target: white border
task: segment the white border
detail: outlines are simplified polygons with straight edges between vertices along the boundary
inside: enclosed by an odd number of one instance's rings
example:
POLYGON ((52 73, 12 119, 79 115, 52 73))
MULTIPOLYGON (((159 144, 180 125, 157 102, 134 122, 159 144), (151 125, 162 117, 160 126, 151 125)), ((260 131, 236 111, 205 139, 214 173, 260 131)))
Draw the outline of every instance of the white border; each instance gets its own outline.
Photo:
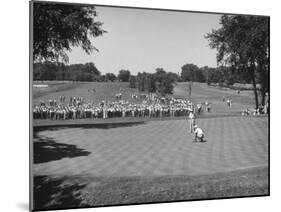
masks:
MULTIPOLYGON (((0 178, 1 190, 0 194, 1 206, 1 211, 27 211, 29 191, 28 184, 28 146, 29 128, 28 124, 29 116, 28 111, 29 103, 28 99, 29 91, 28 51, 29 45, 29 21, 28 0, 1 1, 1 31, 0 35, 1 69, 0 107, 1 139, 0 152, 1 171, 0 178)), ((264 1, 258 0, 254 1, 240 0, 231 1, 219 0, 206 1, 198 0, 193 1, 181 0, 136 0, 132 1, 124 0, 68 0, 67 2, 89 3, 141 7, 147 7, 217 12, 240 13, 266 15, 271 15, 271 196, 267 197, 219 200, 158 204, 150 205, 124 206, 89 209, 69 210, 70 211, 134 211, 190 211, 194 212, 201 211, 226 211, 230 212, 235 211, 270 211, 280 207, 279 201, 280 178, 280 143, 278 135, 278 121, 280 117, 279 112, 280 98, 279 88, 278 84, 280 79, 279 61, 280 49, 280 40, 281 36, 280 31, 280 8, 277 1, 271 0, 264 1)))

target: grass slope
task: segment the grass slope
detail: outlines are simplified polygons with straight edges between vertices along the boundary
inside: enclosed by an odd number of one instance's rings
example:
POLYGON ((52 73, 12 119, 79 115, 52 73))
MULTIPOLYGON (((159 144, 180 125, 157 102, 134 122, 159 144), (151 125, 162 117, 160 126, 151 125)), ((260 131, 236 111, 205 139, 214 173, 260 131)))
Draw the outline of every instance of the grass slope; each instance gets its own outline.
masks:
POLYGON ((56 209, 82 207, 88 207, 110 205, 163 202, 189 200, 210 199, 229 197, 254 196, 269 195, 268 184, 268 170, 266 166, 259 168, 254 168, 243 170, 238 170, 226 173, 218 173, 210 175, 188 176, 184 175, 180 176, 132 177, 111 178, 78 176, 68 177, 53 177, 39 176, 34 178, 37 185, 34 190, 35 194, 35 210, 46 209, 56 209))
POLYGON ((47 88, 33 88, 33 104, 38 104, 42 100, 46 102, 50 99, 54 99, 59 100, 59 96, 64 95, 69 99, 70 96, 80 96, 85 98, 86 102, 93 102, 97 103, 103 100, 114 101, 115 99, 115 94, 122 92, 123 96, 121 97, 125 100, 129 100, 132 101, 131 94, 137 92, 137 89, 131 89, 128 87, 128 83, 116 82, 78 82, 76 83, 68 83, 64 84, 60 83, 48 83, 49 87, 47 88), (95 92, 92 92, 94 88, 95 92))

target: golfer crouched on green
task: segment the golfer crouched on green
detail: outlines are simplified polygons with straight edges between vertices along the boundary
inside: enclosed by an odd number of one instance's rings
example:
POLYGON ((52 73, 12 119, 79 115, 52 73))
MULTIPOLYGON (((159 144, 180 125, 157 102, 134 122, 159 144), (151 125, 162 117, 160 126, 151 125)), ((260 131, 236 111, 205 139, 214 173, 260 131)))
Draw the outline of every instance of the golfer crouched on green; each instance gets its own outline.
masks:
POLYGON ((204 134, 203 130, 196 125, 194 127, 194 142, 204 142, 203 138, 204 140, 204 134))

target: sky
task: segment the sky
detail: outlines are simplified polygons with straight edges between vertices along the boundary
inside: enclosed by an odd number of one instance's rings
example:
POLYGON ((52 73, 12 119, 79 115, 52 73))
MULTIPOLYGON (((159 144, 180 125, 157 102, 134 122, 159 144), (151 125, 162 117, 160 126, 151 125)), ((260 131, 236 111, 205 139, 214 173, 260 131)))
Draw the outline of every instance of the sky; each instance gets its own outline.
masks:
POLYGON ((163 68, 169 72, 180 73, 183 65, 188 63, 192 63, 200 67, 205 66, 216 67, 216 50, 209 47, 208 40, 203 36, 212 31, 220 27, 219 22, 220 15, 214 14, 152 10, 126 8, 100 7, 96 7, 98 14, 97 20, 103 22, 102 28, 108 31, 103 36, 91 39, 92 44, 100 51, 98 52, 94 51, 89 55, 84 52, 81 48, 73 48, 69 55, 69 64, 93 62, 96 66, 102 73, 112 73, 116 74, 122 69, 130 70, 131 74, 136 74, 139 72, 144 72, 154 73, 156 68, 163 68))

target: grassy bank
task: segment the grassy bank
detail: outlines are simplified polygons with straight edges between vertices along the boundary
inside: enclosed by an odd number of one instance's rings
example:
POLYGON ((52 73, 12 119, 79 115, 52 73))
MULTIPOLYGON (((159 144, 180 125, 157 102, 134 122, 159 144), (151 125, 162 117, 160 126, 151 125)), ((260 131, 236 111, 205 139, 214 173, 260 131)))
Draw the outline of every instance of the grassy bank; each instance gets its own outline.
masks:
POLYGON ((122 177, 118 178, 110 177, 89 177, 85 176, 63 177, 56 177, 38 176, 34 178, 37 186, 34 191, 37 205, 35 205, 35 209, 58 209, 66 207, 87 207, 108 205, 145 203, 177 201, 186 200, 212 199, 228 197, 233 197, 258 196, 269 195, 268 180, 268 167, 261 167, 234 171, 226 173, 219 173, 210 175, 192 176, 176 176, 142 177, 122 177))

